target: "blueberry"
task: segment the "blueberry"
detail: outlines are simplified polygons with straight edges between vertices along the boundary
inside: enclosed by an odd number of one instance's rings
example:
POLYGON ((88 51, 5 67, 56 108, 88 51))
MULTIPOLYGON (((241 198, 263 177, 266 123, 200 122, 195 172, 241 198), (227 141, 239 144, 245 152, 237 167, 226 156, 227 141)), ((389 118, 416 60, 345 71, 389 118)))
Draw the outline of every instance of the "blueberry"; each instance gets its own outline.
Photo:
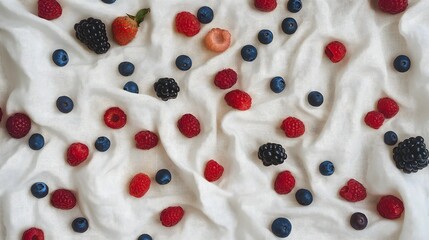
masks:
POLYGON ((325 176, 329 176, 333 174, 335 170, 334 164, 330 161, 327 160, 327 161, 322 162, 319 166, 319 170, 321 174, 325 176))
POLYGON ((31 136, 28 141, 28 143, 31 149, 36 150, 41 150, 39 149, 43 148, 44 144, 45 143, 44 138, 41 134, 37 133, 36 133, 32 135, 31 136))
POLYGON ((103 136, 99 137, 98 137, 95 142, 95 147, 98 151, 103 152, 107 151, 110 147, 110 141, 107 137, 103 136))
POLYGON ((258 40, 263 44, 268 44, 272 42, 273 40, 273 34, 270 30, 266 29, 262 29, 264 30, 259 31, 258 36, 258 40))
POLYGON ((129 92, 134 93, 139 93, 139 89, 137 84, 136 83, 132 81, 128 81, 124 86, 123 89, 129 92))
POLYGON ((125 62, 121 62, 118 67, 119 73, 124 76, 128 76, 132 75, 135 69, 135 65, 130 62, 124 61, 125 62))
POLYGON ((181 55, 177 57, 175 63, 178 69, 185 71, 189 70, 192 66, 192 61, 190 57, 185 55, 181 55))
POLYGON ((290 12, 295 13, 299 12, 300 11, 302 7, 302 3, 301 0, 289 0, 287 4, 287 8, 290 12))
POLYGON ((171 180, 171 174, 169 170, 165 169, 161 169, 156 173, 156 177, 155 178, 157 183, 161 184, 159 185, 164 185, 169 183, 171 180))
POLYGON ((400 55, 396 57, 393 64, 395 69, 400 72, 406 72, 410 69, 411 65, 411 61, 410 60, 407 56, 403 55, 400 55))
POLYGON ((40 198, 44 198, 49 193, 49 189, 47 185, 45 183, 41 182, 35 182, 31 187, 31 192, 33 196, 40 199, 40 198))
POLYGON ((241 50, 241 55, 243 59, 244 60, 250 62, 256 59, 257 55, 257 50, 254 46, 250 45, 245 45, 241 50))
POLYGON ((72 227, 75 232, 81 233, 86 232, 89 226, 87 219, 82 217, 81 217, 74 219, 72 223, 72 227))
POLYGON ((272 78, 270 83, 270 87, 271 89, 274 93, 278 93, 282 92, 285 88, 285 82, 283 78, 279 76, 275 76, 277 77, 272 78))
POLYGON ((213 19, 214 14, 212 9, 211 8, 207 6, 200 7, 197 13, 197 17, 200 22, 204 24, 210 23, 213 19))
POLYGON ((360 212, 356 212, 352 214, 350 220, 350 225, 356 230, 361 230, 365 229, 368 223, 368 219, 367 219, 366 215, 360 212))
POLYGON ((152 237, 148 234, 143 234, 139 236, 137 240, 152 240, 152 237))
POLYGON ((56 105, 59 111, 63 113, 67 113, 71 112, 74 106, 73 102, 69 97, 65 96, 61 96, 57 99, 56 104, 56 105))
POLYGON ((298 203, 304 206, 310 205, 312 203, 313 199, 312 194, 309 190, 305 189, 300 189, 296 192, 295 197, 298 203))
POLYGON ((102 0, 104 3, 111 4, 115 2, 117 0, 102 0))
POLYGON ((292 226, 290 222, 287 218, 277 218, 272 222, 271 229, 274 235, 281 238, 285 238, 290 235, 292 228, 292 226))
POLYGON ((66 65, 68 63, 69 59, 68 55, 66 51, 62 49, 58 49, 53 52, 52 57, 53 62, 58 66, 62 67, 66 65))
POLYGON ((324 100, 324 98, 322 94, 320 92, 316 91, 313 91, 308 94, 308 100, 309 104, 315 107, 317 107, 321 106, 324 100))
POLYGON ((392 131, 389 131, 384 134, 384 140, 385 144, 390 145, 392 146, 396 144, 398 140, 398 137, 396 133, 392 131))
POLYGON ((286 18, 282 21, 282 25, 281 25, 283 32, 289 35, 290 35, 296 32, 298 25, 295 19, 293 18, 288 18, 290 17, 286 18))

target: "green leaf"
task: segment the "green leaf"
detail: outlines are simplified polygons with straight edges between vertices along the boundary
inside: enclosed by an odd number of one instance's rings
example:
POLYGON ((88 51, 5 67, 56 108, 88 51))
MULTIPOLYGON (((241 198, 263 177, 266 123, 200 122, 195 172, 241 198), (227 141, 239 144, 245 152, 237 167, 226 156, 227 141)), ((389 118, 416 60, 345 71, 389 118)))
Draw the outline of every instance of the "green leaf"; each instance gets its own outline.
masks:
POLYGON ((138 25, 143 21, 145 16, 150 12, 150 9, 148 8, 144 8, 146 9, 142 9, 138 11, 135 17, 135 21, 137 22, 137 26, 138 25))

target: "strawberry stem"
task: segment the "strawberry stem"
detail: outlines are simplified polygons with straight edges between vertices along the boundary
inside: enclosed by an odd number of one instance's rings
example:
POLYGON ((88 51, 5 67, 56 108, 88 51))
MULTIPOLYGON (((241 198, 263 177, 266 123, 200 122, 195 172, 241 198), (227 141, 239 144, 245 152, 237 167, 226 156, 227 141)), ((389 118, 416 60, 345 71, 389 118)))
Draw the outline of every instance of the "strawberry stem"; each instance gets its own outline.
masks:
POLYGON ((145 16, 150 12, 150 8, 144 8, 146 9, 142 9, 138 11, 134 19, 137 23, 138 27, 140 23, 143 22, 145 16))

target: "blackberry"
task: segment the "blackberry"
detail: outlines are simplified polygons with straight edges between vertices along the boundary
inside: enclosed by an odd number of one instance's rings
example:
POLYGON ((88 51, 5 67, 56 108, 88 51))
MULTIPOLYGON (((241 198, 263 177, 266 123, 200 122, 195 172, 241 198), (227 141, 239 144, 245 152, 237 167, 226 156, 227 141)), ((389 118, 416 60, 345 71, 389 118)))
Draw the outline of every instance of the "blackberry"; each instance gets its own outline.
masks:
POLYGON ((155 90, 158 97, 165 101, 176 98, 180 89, 176 82, 173 78, 161 78, 156 82, 154 84, 154 90, 155 90))
POLYGON ((98 54, 102 54, 107 52, 109 50, 110 46, 107 35, 105 25, 101 20, 90 17, 91 18, 81 20, 80 22, 75 24, 74 28, 76 32, 76 37, 83 43, 91 50, 98 54))
POLYGON ((277 165, 283 163, 284 161, 287 157, 287 155, 284 148, 279 144, 273 143, 268 143, 261 145, 259 148, 258 154, 258 158, 262 160, 264 166, 277 165))
POLYGON ((424 142, 423 137, 419 136, 415 137, 411 137, 399 143, 398 146, 393 149, 393 158, 396 164, 397 168, 403 170, 403 172, 408 173, 416 172, 424 168, 428 165, 429 161, 428 162, 429 153, 424 142))

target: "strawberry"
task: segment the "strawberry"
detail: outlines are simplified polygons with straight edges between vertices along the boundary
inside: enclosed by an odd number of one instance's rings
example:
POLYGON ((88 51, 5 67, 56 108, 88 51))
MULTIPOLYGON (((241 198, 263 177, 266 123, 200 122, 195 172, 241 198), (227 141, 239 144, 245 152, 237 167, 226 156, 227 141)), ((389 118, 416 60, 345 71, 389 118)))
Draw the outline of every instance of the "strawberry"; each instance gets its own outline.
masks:
POLYGON ((346 48, 341 42, 337 41, 332 41, 334 42, 330 42, 325 48, 325 53, 330 60, 334 63, 336 63, 342 60, 345 56, 347 51, 346 48))
POLYGON ((281 128, 284 132, 286 136, 290 138, 294 138, 299 137, 305 133, 305 126, 303 122, 297 118, 293 117, 288 117, 282 121, 281 128))
POLYGON ((228 89, 232 87, 237 81, 238 77, 236 72, 232 69, 229 68, 219 71, 216 75, 214 80, 214 84, 221 89, 228 89))
POLYGON ((400 218, 404 210, 404 206, 402 201, 398 198, 392 195, 389 195, 381 197, 377 205, 377 210, 379 214, 383 217, 387 219, 395 219, 400 218))
POLYGON ((231 91, 226 94, 224 98, 227 104, 233 108, 237 109, 242 111, 250 109, 252 103, 252 99, 250 95, 247 93, 243 91, 237 89, 231 91))
POLYGON ((279 173, 276 178, 274 184, 274 190, 279 194, 287 194, 291 192, 295 185, 295 179, 291 172, 286 170, 279 173))
POLYGON ((366 124, 368 126, 375 129, 379 129, 383 124, 384 122, 384 115, 381 113, 377 111, 371 111, 367 113, 364 119, 364 121, 366 124))
POLYGON ((180 222, 180 221, 183 217, 185 212, 184 211, 182 207, 178 206, 173 206, 166 208, 160 212, 160 220, 163 226, 167 227, 171 227, 175 225, 180 222))
POLYGON ((367 195, 365 187, 359 182, 358 181, 354 179, 350 179, 345 186, 342 187, 339 192, 339 195, 349 202, 355 202, 360 201, 365 199, 367 195))
POLYGON ((385 118, 391 118, 395 116, 398 112, 399 111, 399 107, 397 103, 392 99, 387 97, 386 97, 379 99, 379 100, 377 104, 377 110, 384 115, 385 118))
POLYGON ((41 229, 34 227, 31 228, 26 230, 23 234, 21 239, 24 240, 44 240, 44 233, 41 229))
POLYGON ((39 0, 38 3, 38 16, 44 19, 48 20, 52 20, 58 18, 62 15, 62 8, 60 4, 55 0, 39 0))
POLYGON ((29 132, 31 128, 31 121, 29 117, 25 114, 23 113, 16 113, 6 119, 6 127, 8 132, 11 137, 19 139, 25 137, 29 132))
POLYGON ((134 16, 127 14, 127 16, 116 17, 112 23, 112 28, 113 38, 116 43, 122 46, 126 45, 132 41, 135 37, 137 33, 140 23, 143 22, 145 16, 150 12, 150 8, 145 8, 147 9, 142 9, 137 12, 136 16, 134 16))
POLYGON ((254 6, 259 10, 265 12, 270 12, 274 10, 277 6, 277 0, 255 0, 254 2, 254 6))
POLYGON ((177 14, 175 18, 175 24, 177 32, 181 33, 188 37, 191 37, 199 33, 200 29, 200 22, 199 22, 197 17, 191 13, 190 12, 182 11, 177 14))
POLYGON ((206 164, 204 172, 204 177, 205 177, 207 181, 212 182, 217 181, 222 175, 224 171, 224 167, 214 160, 209 160, 206 164))
POLYGON ((89 149, 86 145, 82 143, 76 142, 77 143, 73 143, 68 147, 67 152, 67 162, 72 166, 77 166, 86 160, 89 154, 89 149))
POLYGON ((157 146, 159 139, 158 141, 158 136, 154 133, 150 131, 146 130, 136 133, 134 138, 136 143, 136 147, 139 149, 148 150, 156 146, 157 146))
POLYGON ((405 11, 408 5, 408 0, 378 0, 378 7, 379 7, 381 11, 392 14, 396 14, 405 11))
POLYGON ((111 107, 105 111, 104 118, 105 125, 113 129, 119 129, 125 126, 127 120, 127 116, 123 110, 118 107, 111 107))
POLYGON ((139 198, 143 197, 148 191, 150 187, 151 181, 148 175, 147 175, 143 173, 139 173, 135 175, 130 182, 129 187, 129 194, 134 197, 139 198))
POLYGON ((68 210, 74 208, 76 204, 77 201, 75 195, 70 190, 64 189, 59 189, 57 190, 56 190, 52 193, 50 201, 51 201, 51 205, 56 208, 64 210, 68 210))
POLYGON ((178 120, 177 125, 178 128, 181 133, 185 136, 189 138, 191 138, 196 136, 201 132, 199 120, 193 115, 188 113, 189 114, 185 114, 178 120))

